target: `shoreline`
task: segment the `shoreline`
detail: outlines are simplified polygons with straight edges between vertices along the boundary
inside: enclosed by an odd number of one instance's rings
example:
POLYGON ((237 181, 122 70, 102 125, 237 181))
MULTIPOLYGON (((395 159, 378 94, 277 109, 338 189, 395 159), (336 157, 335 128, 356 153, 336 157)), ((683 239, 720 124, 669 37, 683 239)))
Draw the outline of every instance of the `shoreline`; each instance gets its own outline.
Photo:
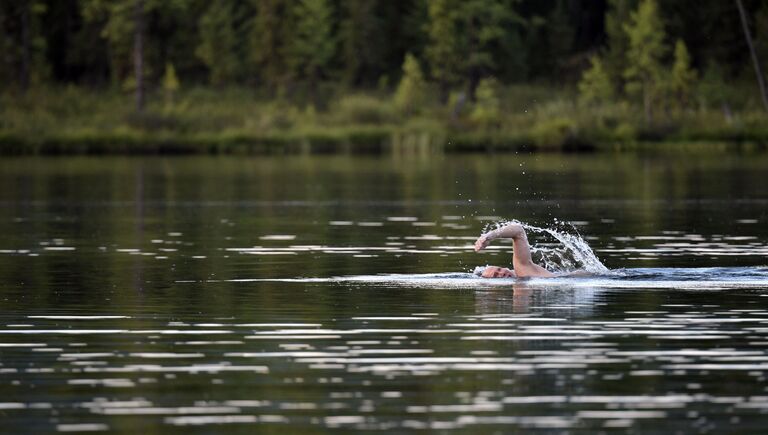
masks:
POLYGON ((229 133, 214 135, 188 135, 153 133, 70 135, 66 134, 31 137, 0 133, 0 156, 47 155, 217 155, 240 154, 254 155, 353 154, 415 154, 526 153, 599 153, 656 151, 693 153, 700 152, 721 152, 758 153, 768 151, 768 137, 727 136, 721 137, 706 136, 689 138, 663 137, 632 140, 591 140, 575 137, 551 144, 541 143, 528 136, 505 136, 479 133, 439 134, 424 132, 401 132, 385 129, 363 129, 341 132, 290 133, 277 135, 261 135, 229 133))
POLYGON ((0 93, 0 155, 113 154, 248 154, 393 153, 412 154, 446 153, 627 152, 649 149, 689 152, 731 151, 738 152, 760 152, 768 150, 768 114, 750 105, 735 108, 728 115, 718 108, 702 106, 697 109, 668 108, 651 121, 645 120, 641 108, 623 101, 594 105, 581 105, 570 88, 522 85, 503 87, 494 112, 478 115, 479 102, 462 108, 429 100, 421 107, 408 111, 399 110, 388 93, 340 91, 321 109, 302 101, 289 101, 261 96, 246 88, 217 89, 202 87, 182 91, 170 102, 154 94, 143 112, 136 112, 128 95, 113 91, 82 88, 40 88, 24 94, 0 93))

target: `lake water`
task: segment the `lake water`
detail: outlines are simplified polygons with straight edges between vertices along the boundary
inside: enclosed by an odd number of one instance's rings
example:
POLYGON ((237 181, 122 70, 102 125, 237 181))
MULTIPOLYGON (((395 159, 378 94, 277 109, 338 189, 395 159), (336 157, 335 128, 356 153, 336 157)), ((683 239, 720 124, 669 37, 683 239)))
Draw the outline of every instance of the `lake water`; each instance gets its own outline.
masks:
MULTIPOLYGON (((0 160, 0 418, 7 433, 75 432, 152 433, 296 433, 428 430, 459 433, 599 431, 679 433, 763 433, 768 407, 768 155, 506 155, 442 155, 141 158, 8 158, 0 160), (471 244, 487 224, 512 218, 584 239, 610 272, 589 277, 523 280, 483 280, 470 274, 477 265, 510 265, 510 243, 497 243, 483 255, 472 252, 471 244)), ((530 233, 539 255, 560 266, 574 257, 551 235, 530 233)))

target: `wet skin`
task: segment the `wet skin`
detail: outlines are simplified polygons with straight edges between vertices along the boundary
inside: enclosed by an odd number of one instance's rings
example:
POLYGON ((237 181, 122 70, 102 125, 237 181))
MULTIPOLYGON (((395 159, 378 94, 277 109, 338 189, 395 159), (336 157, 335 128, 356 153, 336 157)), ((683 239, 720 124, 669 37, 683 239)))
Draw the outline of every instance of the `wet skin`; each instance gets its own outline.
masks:
POLYGON ((515 278, 516 276, 515 272, 507 268, 500 267, 494 266, 487 266, 482 272, 481 276, 485 278, 515 278))
POLYGON ((511 222, 502 227, 492 230, 481 235, 476 241, 474 245, 475 252, 479 252, 483 250, 494 240, 500 238, 512 239, 513 243, 513 259, 514 271, 512 270, 495 266, 489 266, 483 272, 481 276, 487 278, 510 277, 552 277, 555 275, 544 268, 534 263, 531 257, 530 248, 524 228, 518 222, 511 222))

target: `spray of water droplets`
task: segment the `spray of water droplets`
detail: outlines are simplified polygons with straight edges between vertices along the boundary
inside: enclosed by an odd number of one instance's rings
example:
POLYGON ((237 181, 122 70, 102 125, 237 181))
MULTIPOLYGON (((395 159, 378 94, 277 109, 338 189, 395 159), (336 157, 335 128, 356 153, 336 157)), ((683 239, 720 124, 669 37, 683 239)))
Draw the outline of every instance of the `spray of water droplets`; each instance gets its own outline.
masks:
POLYGON ((498 228, 511 224, 519 224, 530 233, 546 234, 557 240, 558 244, 532 244, 531 249, 532 255, 537 262, 548 270, 555 272, 570 272, 576 270, 583 270, 597 274, 604 274, 609 272, 608 268, 602 263, 585 240, 581 237, 572 225, 566 230, 566 226, 556 220, 554 225, 564 228, 544 228, 524 223, 516 220, 496 222, 489 227, 498 228))

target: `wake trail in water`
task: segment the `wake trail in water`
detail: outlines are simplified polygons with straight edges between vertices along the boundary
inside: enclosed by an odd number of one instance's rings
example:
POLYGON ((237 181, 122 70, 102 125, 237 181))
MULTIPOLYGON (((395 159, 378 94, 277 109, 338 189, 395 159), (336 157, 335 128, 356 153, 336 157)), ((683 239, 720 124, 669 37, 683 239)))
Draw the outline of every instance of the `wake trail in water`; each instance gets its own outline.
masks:
MULTIPOLYGON (((461 289, 508 288, 520 285, 529 288, 554 290, 565 289, 681 290, 685 291, 720 290, 761 290, 768 289, 768 267, 731 267, 729 268, 649 268, 619 269, 607 274, 587 276, 571 276, 565 274, 550 278, 528 278, 524 279, 508 278, 484 279, 472 273, 461 272, 419 274, 392 274, 340 276, 323 278, 312 277, 235 279, 227 280, 208 280, 207 283, 218 282, 246 283, 265 282, 292 283, 328 283, 391 287, 439 289, 461 289)), ((176 281, 180 282, 196 282, 194 281, 176 281)))
MULTIPOLYGON (((479 276, 484 267, 478 265, 473 272, 460 272, 413 274, 380 274, 322 277, 252 278, 221 280, 206 280, 205 283, 222 282, 242 283, 265 282, 296 283, 336 283, 369 286, 428 288, 450 288, 461 289, 472 288, 503 287, 518 285, 543 289, 668 289, 687 290, 768 289, 768 267, 664 268, 639 268, 610 270, 601 262, 587 242, 572 225, 569 229, 544 228, 513 220, 496 222, 487 226, 485 230, 502 227, 512 223, 521 225, 528 233, 543 234, 554 239, 558 243, 544 243, 531 245, 531 250, 537 262, 557 276, 548 278, 504 278, 486 279, 479 276)), ((198 281, 175 281, 179 283, 198 281)), ((555 225, 564 225, 556 221, 555 225)))

